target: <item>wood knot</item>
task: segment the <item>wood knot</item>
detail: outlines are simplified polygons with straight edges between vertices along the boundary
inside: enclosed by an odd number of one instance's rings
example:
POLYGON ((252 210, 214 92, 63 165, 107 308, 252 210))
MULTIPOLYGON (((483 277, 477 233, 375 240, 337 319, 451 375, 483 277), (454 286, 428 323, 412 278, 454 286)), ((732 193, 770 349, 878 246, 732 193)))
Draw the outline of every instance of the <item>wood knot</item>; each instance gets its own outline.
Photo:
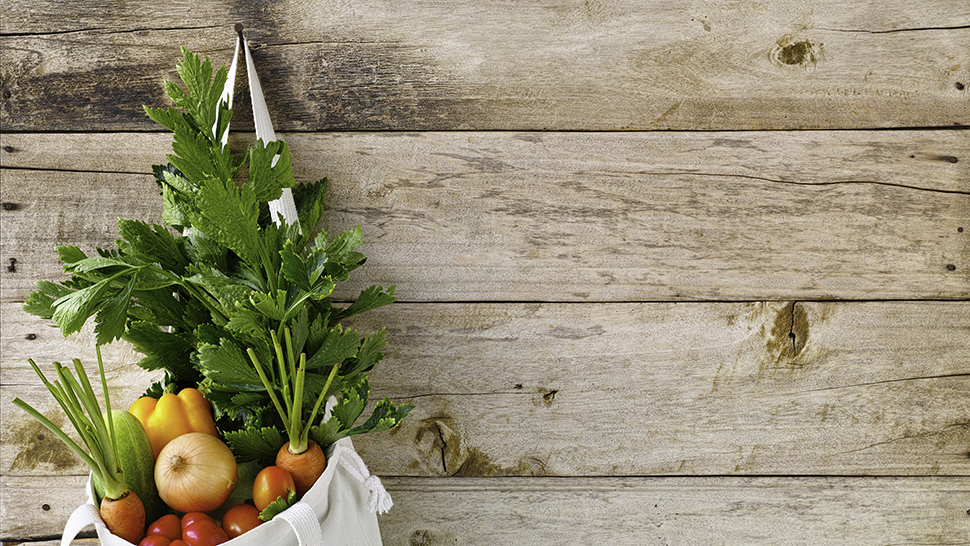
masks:
POLYGON ((790 36, 786 36, 777 42, 776 46, 771 53, 771 59, 774 64, 781 66, 793 66, 805 69, 812 69, 817 65, 821 58, 822 44, 805 40, 799 41, 793 41, 790 36))

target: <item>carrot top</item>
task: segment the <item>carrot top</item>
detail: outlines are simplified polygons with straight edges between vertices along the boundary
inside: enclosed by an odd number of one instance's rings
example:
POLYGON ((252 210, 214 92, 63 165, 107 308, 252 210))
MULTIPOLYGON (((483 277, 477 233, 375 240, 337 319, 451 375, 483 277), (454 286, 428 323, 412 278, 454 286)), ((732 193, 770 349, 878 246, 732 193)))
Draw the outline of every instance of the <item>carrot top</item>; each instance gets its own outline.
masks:
POLYGON ((125 485, 119 458, 116 437, 112 421, 108 387, 106 382, 100 346, 96 346, 96 350, 102 388, 106 410, 102 412, 86 372, 79 359, 72 360, 78 377, 57 361, 53 363, 57 377, 54 383, 50 382, 33 360, 27 360, 73 425, 85 446, 86 451, 57 426, 41 413, 19 398, 14 398, 13 403, 22 409, 50 430, 70 448, 91 470, 94 476, 104 484, 106 498, 119 499, 129 490, 125 485))

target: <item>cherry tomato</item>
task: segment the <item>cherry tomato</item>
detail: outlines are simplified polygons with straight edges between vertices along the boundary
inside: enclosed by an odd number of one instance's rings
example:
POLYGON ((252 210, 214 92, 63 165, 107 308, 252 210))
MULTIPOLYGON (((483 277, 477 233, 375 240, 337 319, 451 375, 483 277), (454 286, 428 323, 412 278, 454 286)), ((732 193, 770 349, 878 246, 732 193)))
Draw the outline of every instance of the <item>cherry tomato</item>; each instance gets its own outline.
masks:
POLYGON ((295 485, 292 477, 287 470, 277 466, 270 466, 263 469, 258 473, 253 486, 253 500, 256 507, 260 512, 279 497, 287 498, 290 491, 295 491, 295 485))
POLYGON ((198 521, 209 521, 214 522, 214 519, 210 516, 201 512, 188 512, 181 518, 180 535, 178 538, 182 538, 181 536, 188 525, 198 521))
POLYGON ((258 526, 264 522, 259 519, 259 510, 252 505, 243 503, 234 506, 227 511, 223 517, 222 522, 222 526, 230 539, 234 538, 258 526))
POLYGON ((158 519, 148 527, 146 535, 151 536, 162 536, 166 537, 170 540, 176 540, 181 538, 181 521, 179 517, 173 514, 168 514, 158 519))
POLYGON ((151 535, 147 536, 139 542, 138 546, 170 546, 172 541, 168 538, 164 536, 160 535, 151 535))
POLYGON ((202 520, 189 524, 183 531, 182 539, 190 546, 215 546, 229 540, 228 536, 224 530, 217 524, 213 521, 208 521, 202 520))
POLYGON ((188 544, 182 540, 178 539, 173 541, 168 545, 170 546, 188 546, 188 544))

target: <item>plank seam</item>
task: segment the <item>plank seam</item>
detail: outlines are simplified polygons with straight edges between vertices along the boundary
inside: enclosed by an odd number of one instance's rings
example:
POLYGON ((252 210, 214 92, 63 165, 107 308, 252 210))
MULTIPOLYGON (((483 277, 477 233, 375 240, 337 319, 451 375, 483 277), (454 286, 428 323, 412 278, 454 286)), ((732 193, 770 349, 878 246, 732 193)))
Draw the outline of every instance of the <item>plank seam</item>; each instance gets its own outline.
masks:
POLYGON ((915 32, 938 31, 942 31, 963 30, 970 29, 970 25, 959 25, 957 26, 923 27, 905 28, 881 30, 857 29, 818 28, 814 30, 831 32, 850 33, 879 34, 889 34, 915 32))
MULTIPOLYGON (((970 126, 955 121, 953 125, 846 127, 810 127, 788 128, 782 127, 770 128, 676 129, 633 129, 629 130, 615 129, 430 129, 361 129, 343 128, 291 129, 277 133, 283 138, 287 134, 312 134, 316 133, 335 134, 345 133, 352 134, 370 134, 391 133, 395 134, 446 133, 464 134, 485 133, 500 133, 519 134, 526 133, 609 134, 634 134, 638 133, 653 134, 743 133, 777 133, 836 132, 892 132, 915 131, 925 132, 970 130, 970 126)), ((99 129, 53 129, 43 132, 31 129, 4 128, 0 125, 0 134, 32 135, 51 134, 171 134, 167 131, 144 128, 126 129, 111 128, 99 129)), ((253 134, 252 129, 243 129, 236 133, 253 134)))
POLYGON ((153 32, 161 32, 191 30, 200 30, 219 29, 226 28, 226 25, 209 25, 207 26, 177 27, 162 27, 158 28, 144 27, 140 27, 128 29, 112 29, 101 27, 97 27, 36 33, 0 33, 0 38, 20 38, 45 37, 83 33, 96 33, 100 35, 123 34, 148 31, 153 32))
MULTIPOLYGON (((670 176, 683 175, 705 177, 724 177, 763 181, 778 184, 812 187, 818 187, 844 185, 874 185, 945 194, 970 195, 970 191, 941 189, 869 180, 847 180, 824 182, 803 182, 731 173, 723 173, 688 171, 664 171, 660 172, 639 171, 627 173, 610 173, 614 174, 625 174, 643 176, 670 176)), ((0 172, 42 172, 65 173, 106 174, 133 175, 143 175, 150 176, 151 172, 136 171, 98 170, 27 167, 1 167, 0 172)))

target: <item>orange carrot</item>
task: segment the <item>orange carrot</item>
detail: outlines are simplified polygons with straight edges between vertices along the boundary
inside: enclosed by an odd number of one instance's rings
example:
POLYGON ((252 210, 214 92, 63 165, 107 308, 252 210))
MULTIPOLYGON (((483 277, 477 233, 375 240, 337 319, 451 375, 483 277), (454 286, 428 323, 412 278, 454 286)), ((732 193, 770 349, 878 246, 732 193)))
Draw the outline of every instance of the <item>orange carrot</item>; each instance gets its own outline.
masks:
POLYGON ((100 504, 100 515, 106 526, 111 533, 133 544, 137 544, 145 537, 146 519, 146 513, 142 502, 134 492, 128 491, 116 500, 105 497, 100 504))
POLYGON ((278 451, 276 465, 287 470, 293 478, 296 486, 296 493, 301 496, 310 488, 323 473, 327 463, 325 455, 319 445, 309 438, 309 432, 322 406, 323 402, 330 393, 331 386, 342 362, 334 363, 324 386, 320 392, 308 418, 304 419, 303 410, 306 364, 306 354, 301 352, 298 363, 296 358, 290 330, 288 328, 283 331, 286 344, 286 353, 275 331, 270 331, 279 367, 279 376, 284 397, 282 403, 276 394, 276 386, 269 379, 254 350, 250 348, 247 352, 271 400, 283 422, 289 439, 278 451))
POLYGON ((276 459, 276 465, 287 470, 291 475, 295 483, 297 496, 302 496, 309 490, 326 469, 327 459, 321 447, 312 440, 307 440, 308 446, 305 452, 299 453, 293 453, 290 449, 290 443, 285 443, 278 452, 276 459))

